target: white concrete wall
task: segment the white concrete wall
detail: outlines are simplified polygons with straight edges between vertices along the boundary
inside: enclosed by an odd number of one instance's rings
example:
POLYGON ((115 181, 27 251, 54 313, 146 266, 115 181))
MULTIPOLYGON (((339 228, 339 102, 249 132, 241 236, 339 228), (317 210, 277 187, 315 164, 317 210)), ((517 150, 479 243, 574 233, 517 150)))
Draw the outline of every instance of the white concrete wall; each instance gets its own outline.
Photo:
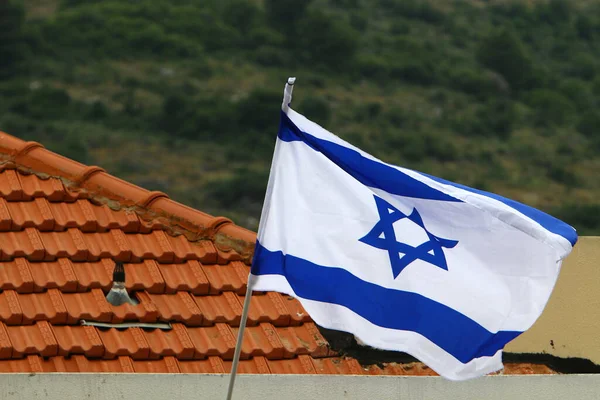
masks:
MULTIPOLYGON (((269 375, 239 375, 236 380, 233 399, 255 400, 340 399, 374 400, 380 399, 417 400, 555 400, 596 400, 600 398, 600 375, 489 376, 465 382, 453 382, 437 377, 343 376, 269 375)), ((225 399, 229 377, 224 375, 146 374, 0 374, 0 399, 19 399, 36 400, 41 399, 136 400, 152 400, 156 399, 175 400, 225 399)))

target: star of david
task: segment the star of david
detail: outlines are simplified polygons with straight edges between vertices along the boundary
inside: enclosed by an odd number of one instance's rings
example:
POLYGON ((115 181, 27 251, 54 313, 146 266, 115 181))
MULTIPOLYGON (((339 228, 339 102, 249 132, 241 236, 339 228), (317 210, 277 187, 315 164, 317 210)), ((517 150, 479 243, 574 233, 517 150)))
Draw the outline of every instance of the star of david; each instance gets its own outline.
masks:
POLYGON ((409 216, 405 214, 378 196, 374 196, 380 219, 375 225, 370 232, 359 240, 364 243, 379 249, 386 250, 389 254, 394 279, 398 277, 402 270, 414 261, 418 260, 422 260, 447 271, 448 267, 443 248, 454 248, 458 243, 458 241, 440 238, 427 230, 421 217, 415 207, 409 216), (397 241, 393 224, 403 218, 407 218, 422 228, 426 233, 429 240, 416 247, 397 241))

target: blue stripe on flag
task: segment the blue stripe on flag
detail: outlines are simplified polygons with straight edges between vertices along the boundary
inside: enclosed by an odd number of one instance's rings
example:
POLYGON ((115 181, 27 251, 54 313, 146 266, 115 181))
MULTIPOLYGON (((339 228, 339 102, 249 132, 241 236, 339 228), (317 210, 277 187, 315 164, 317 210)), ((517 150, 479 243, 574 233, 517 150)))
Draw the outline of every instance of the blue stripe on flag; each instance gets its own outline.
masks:
POLYGON ((282 140, 287 142, 296 141, 302 141, 313 149, 320 152, 360 182, 369 187, 382 189, 389 193, 406 197, 457 202, 461 201, 429 186, 392 167, 365 157, 355 150, 327 141, 317 138, 300 130, 289 118, 283 111, 278 137, 282 140))
POLYGON ((511 199, 505 198, 499 195, 473 188, 460 184, 445 180, 441 178, 418 172, 419 173, 441 183, 460 188, 467 191, 493 198, 511 207, 537 222, 546 229, 567 239, 573 247, 577 243, 578 237, 577 233, 572 227, 560 220, 535 208, 523 204, 511 199))
POLYGON ((522 332, 512 331, 503 331, 492 333, 468 317, 449 307, 418 294, 385 288, 362 280, 342 268, 321 266, 295 256, 285 255, 280 251, 269 251, 257 241, 251 274, 258 275, 267 275, 274 274, 284 276, 296 294, 301 298, 344 306, 376 325, 386 328, 415 332, 425 337, 464 364, 475 358, 493 355, 522 332))
MULTIPOLYGON (((457 202, 462 201, 427 185, 392 167, 365 157, 356 151, 338 144, 318 138, 308 133, 301 131, 282 110, 280 128, 278 135, 279 139, 287 142, 296 141, 302 141, 313 149, 320 152, 357 180, 367 186, 384 190, 389 193, 406 197, 457 202)), ((452 182, 420 172, 414 171, 436 181, 492 198, 505 204, 532 219, 549 231, 565 238, 574 246, 578 239, 577 233, 572 227, 560 220, 537 209, 507 198, 452 182)))

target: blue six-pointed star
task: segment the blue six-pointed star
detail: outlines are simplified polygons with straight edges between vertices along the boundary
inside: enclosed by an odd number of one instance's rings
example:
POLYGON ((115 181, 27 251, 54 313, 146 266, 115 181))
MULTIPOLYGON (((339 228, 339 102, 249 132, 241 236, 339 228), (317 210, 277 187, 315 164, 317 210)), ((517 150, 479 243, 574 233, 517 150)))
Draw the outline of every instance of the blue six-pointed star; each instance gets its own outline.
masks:
POLYGON ((442 248, 454 248, 458 243, 458 241, 440 238, 434 235, 427 230, 421 217, 415 207, 408 216, 381 198, 374 195, 375 200, 380 219, 369 233, 359 240, 364 243, 377 248, 388 251, 394 279, 412 262, 419 259, 434 265, 444 270, 448 270, 446 259, 442 248), (429 240, 416 247, 397 241, 394 229, 394 223, 404 218, 407 218, 422 228, 428 236, 429 240), (402 258, 399 253, 403 254, 402 258))

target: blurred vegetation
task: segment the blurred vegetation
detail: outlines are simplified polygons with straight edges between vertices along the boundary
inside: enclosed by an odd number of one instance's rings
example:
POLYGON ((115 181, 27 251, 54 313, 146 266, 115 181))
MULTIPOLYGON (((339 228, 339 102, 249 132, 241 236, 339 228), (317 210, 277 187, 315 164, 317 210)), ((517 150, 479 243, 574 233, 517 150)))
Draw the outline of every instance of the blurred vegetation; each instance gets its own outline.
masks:
POLYGON ((152 190, 166 191, 174 199, 210 213, 230 216, 239 224, 256 230, 262 204, 277 130, 283 86, 288 75, 299 77, 292 106, 353 144, 386 161, 507 196, 547 211, 575 226, 581 234, 600 234, 600 1, 440 0, 125 0, 0 0, 0 129, 26 140, 40 141, 49 149, 85 163, 101 165, 113 174, 152 190))

